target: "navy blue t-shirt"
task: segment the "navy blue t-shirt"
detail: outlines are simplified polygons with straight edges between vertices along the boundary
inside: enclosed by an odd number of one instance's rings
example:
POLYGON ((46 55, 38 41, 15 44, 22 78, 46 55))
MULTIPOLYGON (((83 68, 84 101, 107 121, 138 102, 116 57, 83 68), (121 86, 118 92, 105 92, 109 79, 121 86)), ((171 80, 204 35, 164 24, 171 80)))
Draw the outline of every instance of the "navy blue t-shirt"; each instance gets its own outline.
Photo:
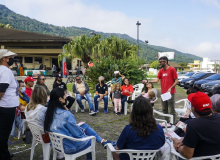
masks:
MULTIPOLYGON (((157 129, 150 133, 151 134, 146 137, 148 138, 141 137, 137 135, 137 130, 135 129, 134 131, 131 127, 131 125, 126 125, 121 134, 117 142, 117 147, 120 149, 125 149, 144 150, 156 150, 160 148, 164 145, 165 141, 165 136, 162 128, 160 125, 156 125, 158 126, 158 131, 157 129)), ((120 153, 120 160, 129 160, 129 155, 125 153, 126 154, 122 153, 121 155, 120 153)))

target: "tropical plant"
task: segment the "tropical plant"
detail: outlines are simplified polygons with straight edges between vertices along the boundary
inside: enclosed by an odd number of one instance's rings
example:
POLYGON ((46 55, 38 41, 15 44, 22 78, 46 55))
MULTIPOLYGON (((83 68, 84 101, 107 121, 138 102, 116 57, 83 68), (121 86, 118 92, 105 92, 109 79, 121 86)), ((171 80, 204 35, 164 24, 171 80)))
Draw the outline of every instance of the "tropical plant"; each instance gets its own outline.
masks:
POLYGON ((152 62, 150 66, 150 68, 152 68, 156 69, 160 68, 160 66, 158 60, 157 60, 153 62, 152 62))
POLYGON ((90 67, 87 73, 90 79, 88 82, 90 89, 94 89, 96 83, 97 85, 98 81, 98 77, 102 75, 103 77, 104 75, 105 79, 106 82, 112 80, 112 79, 114 76, 114 71, 120 71, 122 75, 123 75, 128 78, 129 78, 131 84, 141 83, 139 82, 146 77, 145 73, 143 70, 139 70, 137 66, 137 61, 131 57, 124 59, 118 60, 112 57, 113 56, 109 56, 107 57, 103 57, 100 59, 95 60, 93 61, 94 65, 93 67, 90 67))
POLYGON ((73 56, 71 57, 76 57, 81 59, 87 67, 88 63, 89 62, 90 62, 92 58, 92 51, 94 47, 95 46, 99 43, 101 36, 102 35, 98 35, 90 37, 89 37, 85 35, 81 35, 83 36, 75 37, 74 37, 70 43, 64 45, 64 49, 66 49, 67 54, 71 54, 73 56))
POLYGON ((9 24, 5 24, 7 25, 0 23, 0 28, 14 28, 9 24))
POLYGON ((113 58, 118 59, 128 58, 129 57, 136 58, 136 52, 137 48, 136 45, 129 44, 129 42, 123 39, 121 39, 117 37, 112 35, 111 37, 107 37, 106 39, 102 39, 99 44, 96 45, 93 49, 93 57, 96 58, 112 56, 113 58))

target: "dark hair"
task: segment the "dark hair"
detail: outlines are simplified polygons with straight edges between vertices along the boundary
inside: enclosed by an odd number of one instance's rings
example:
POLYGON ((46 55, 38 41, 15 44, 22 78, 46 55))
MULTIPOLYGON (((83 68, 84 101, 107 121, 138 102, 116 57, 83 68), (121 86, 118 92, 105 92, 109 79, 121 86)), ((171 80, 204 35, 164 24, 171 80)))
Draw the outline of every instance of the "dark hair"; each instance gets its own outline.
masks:
POLYGON ((130 80, 128 78, 124 78, 123 83, 122 81, 122 85, 125 85, 124 81, 127 79, 130 85, 130 80))
POLYGON ((197 86, 192 87, 188 88, 187 92, 186 90, 187 95, 191 94, 192 93, 197 93, 197 92, 202 90, 197 86))
POLYGON ((20 88, 20 83, 25 83, 21 80, 17 80, 17 81, 19 85, 20 88))
MULTIPOLYGON (((148 91, 147 84, 145 82, 145 87, 144 90, 146 94, 148 91)), ((154 88, 153 83, 147 82, 149 83, 153 86, 151 87, 154 88)))
POLYGON ((194 107, 195 112, 200 116, 203 117, 201 116, 206 116, 210 114, 211 113, 212 113, 211 109, 206 108, 208 109, 204 109, 208 111, 204 112, 197 111, 194 107))
POLYGON ((40 85, 40 81, 41 77, 42 76, 46 77, 43 75, 38 75, 38 76, 36 84, 40 85))
POLYGON ((220 94, 220 86, 218 85, 217 85, 213 87, 212 93, 213 95, 216 94, 220 94))
POLYGON ((155 118, 154 119, 153 113, 153 109, 151 105, 149 100, 148 100, 142 96, 140 96, 136 98, 133 105, 133 109, 130 116, 130 124, 132 127, 132 129, 136 129, 137 131, 138 136, 140 136, 146 138, 147 138, 148 135, 150 135, 150 133, 156 129, 158 129, 155 118))
POLYGON ((50 98, 46 113, 45 113, 44 130, 45 132, 50 131, 50 127, 53 121, 54 115, 56 112, 57 108, 60 108, 64 110, 66 109, 64 108, 62 103, 59 100, 60 97, 63 98, 65 94, 64 91, 65 93, 64 89, 60 88, 56 87, 58 88, 53 89, 50 94, 50 98))
POLYGON ((159 58, 159 60, 163 60, 167 61, 167 65, 168 63, 168 58, 165 56, 163 56, 159 58))
POLYGON ((78 75, 76 75, 75 79, 77 78, 81 78, 80 79, 82 78, 78 75))

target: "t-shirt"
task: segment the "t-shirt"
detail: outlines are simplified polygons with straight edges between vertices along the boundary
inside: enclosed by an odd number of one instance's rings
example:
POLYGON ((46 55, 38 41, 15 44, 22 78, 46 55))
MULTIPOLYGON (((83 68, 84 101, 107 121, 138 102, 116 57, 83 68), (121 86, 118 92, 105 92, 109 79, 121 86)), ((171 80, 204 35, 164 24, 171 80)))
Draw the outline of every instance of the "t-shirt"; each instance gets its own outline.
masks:
MULTIPOLYGON (((171 86, 172 86, 175 81, 175 79, 179 78, 177 76, 177 74, 175 68, 174 68, 170 66, 169 67, 167 70, 164 70, 164 68, 160 69, 157 77, 158 78, 161 80, 161 94, 162 94, 166 93, 171 86)), ((171 94, 175 94, 176 92, 176 90, 174 86, 171 90, 171 94)))
POLYGON ((4 83, 9 84, 8 88, 6 90, 5 94, 3 96, 0 101, 0 107, 10 108, 19 106, 19 96, 18 91, 19 85, 13 74, 11 70, 5 66, 1 65, 0 66, 0 83, 4 83))
POLYGON ((33 88, 27 88, 26 86, 25 92, 28 96, 30 98, 33 90, 31 89, 33 88))
POLYGON ((127 91, 132 92, 133 92, 133 87, 130 83, 126 88, 126 85, 124 85, 121 87, 122 95, 129 96, 131 95, 127 92, 123 92, 127 90, 127 91))
POLYGON ((108 91, 108 86, 106 84, 102 84, 104 85, 102 86, 101 87, 99 82, 96 86, 96 92, 97 90, 99 94, 105 94, 106 91, 108 91))
POLYGON ((86 90, 85 86, 83 82, 79 83, 81 84, 77 83, 77 90, 78 92, 82 92, 86 90))
POLYGON ((188 147, 193 148, 195 148, 193 157, 204 156, 208 156, 213 155, 220 154, 220 115, 218 114, 213 114, 213 115, 205 117, 202 117, 190 120, 187 124, 185 137, 182 143, 188 147))
POLYGON ((116 90, 112 92, 112 97, 117 98, 121 98, 121 91, 119 91, 121 90, 117 91, 116 90))
MULTIPOLYGON (((131 129, 131 125, 126 125, 118 139, 117 143, 117 147, 120 149, 125 149, 144 150, 156 150, 160 148, 164 145, 165 141, 164 131, 160 125, 156 125, 158 126, 158 130, 156 129, 150 133, 151 134, 146 137, 148 138, 141 137, 137 135, 137 130, 135 129, 136 130, 131 129)), ((129 160, 129 155, 127 154, 120 154, 120 160, 129 160)))
POLYGON ((67 90, 66 84, 63 82, 60 83, 60 84, 56 82, 53 84, 53 89, 58 87, 63 89, 66 90, 67 90))

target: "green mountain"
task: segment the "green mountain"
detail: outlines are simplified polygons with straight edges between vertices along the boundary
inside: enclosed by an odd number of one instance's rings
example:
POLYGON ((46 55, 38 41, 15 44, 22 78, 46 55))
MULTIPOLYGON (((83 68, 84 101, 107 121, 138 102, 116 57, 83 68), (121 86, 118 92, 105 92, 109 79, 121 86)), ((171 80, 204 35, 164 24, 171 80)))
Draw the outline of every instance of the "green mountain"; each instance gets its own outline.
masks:
MULTIPOLYGON (((29 17, 18 14, 12 11, 5 6, 0 4, 0 23, 6 24, 10 24, 13 28, 28 31, 40 33, 53 35, 65 37, 70 37, 79 36, 83 34, 89 35, 90 36, 89 32, 95 32, 102 35, 103 39, 111 35, 114 35, 118 37, 126 40, 130 43, 132 44, 136 44, 136 39, 135 39, 131 37, 126 34, 110 33, 97 32, 93 30, 87 28, 73 27, 75 26, 69 27, 57 26, 45 23, 43 23, 37 20, 29 18, 29 17)), ((179 51, 172 49, 159 46, 149 45, 148 43, 147 50, 146 52, 146 44, 142 41, 140 41, 140 52, 139 56, 144 59, 146 59, 146 53, 147 55, 147 59, 148 63, 157 60, 157 53, 159 52, 174 51, 175 53, 175 62, 179 63, 182 62, 190 63, 194 61, 195 59, 197 60, 201 60, 201 57, 196 56, 191 54, 179 52, 179 51)))

